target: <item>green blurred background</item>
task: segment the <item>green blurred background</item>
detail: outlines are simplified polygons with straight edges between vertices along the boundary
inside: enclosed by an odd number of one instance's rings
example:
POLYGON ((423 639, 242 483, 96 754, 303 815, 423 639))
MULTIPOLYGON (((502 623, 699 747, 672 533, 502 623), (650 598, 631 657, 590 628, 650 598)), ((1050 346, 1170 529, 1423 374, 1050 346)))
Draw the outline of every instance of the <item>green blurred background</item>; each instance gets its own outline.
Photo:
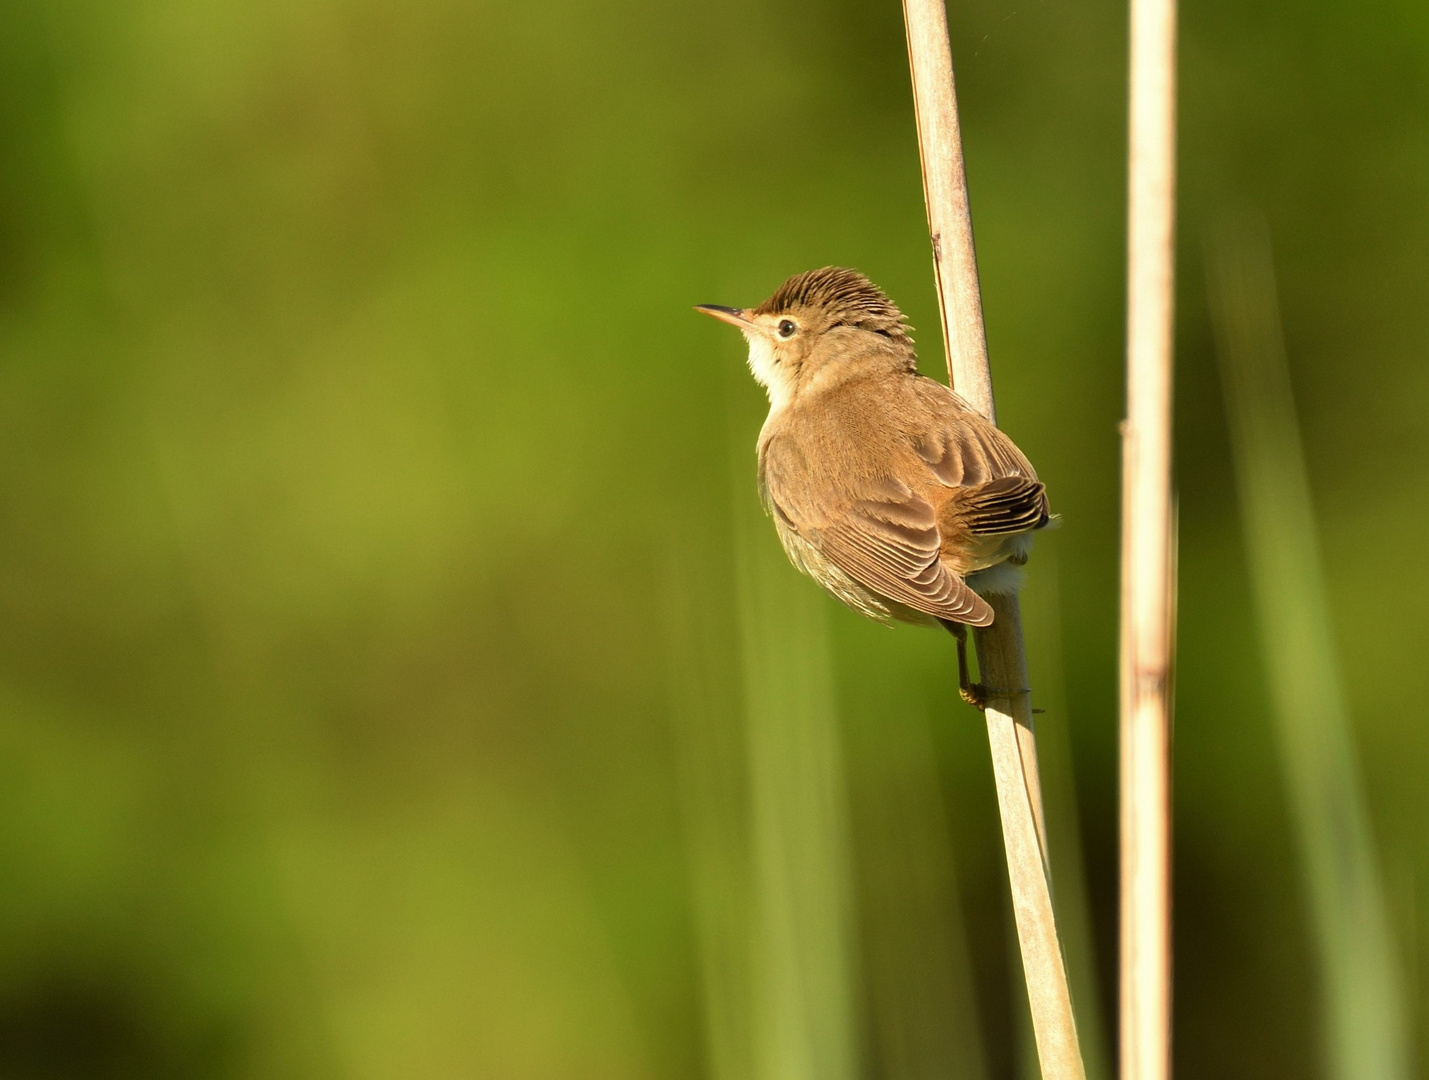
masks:
MULTIPOLYGON (((955 694, 950 640, 865 624, 794 575, 756 505, 753 446, 764 408, 734 333, 692 313, 694 302, 756 303, 790 273, 831 262, 862 268, 910 313, 928 374, 943 374, 899 4, 886 0, 460 2, 144 0, 123 4, 10 0, 0 12, 0 1076, 17 1077, 667 1078, 1024 1076, 1031 1067, 984 730, 955 694), (781 1058, 800 1023, 815 1034, 781 1058)), ((1321 1076, 1313 948, 1254 632, 1201 260, 1205 224, 1226 207, 1256 207, 1268 220, 1333 612, 1413 1032, 1423 1057, 1429 763, 1429 574, 1421 560, 1429 517, 1429 9, 1420 0, 1200 2, 1183 9, 1178 431, 1182 579, 1176 743, 1176 1054, 1182 1076, 1321 1076)), ((1123 318, 1126 16, 1122 5, 970 0, 949 10, 1000 420, 1037 465, 1066 524, 1040 545, 1024 602, 1054 824, 1053 855, 1093 1074, 1104 1075, 1115 997, 1115 592, 1123 318)))

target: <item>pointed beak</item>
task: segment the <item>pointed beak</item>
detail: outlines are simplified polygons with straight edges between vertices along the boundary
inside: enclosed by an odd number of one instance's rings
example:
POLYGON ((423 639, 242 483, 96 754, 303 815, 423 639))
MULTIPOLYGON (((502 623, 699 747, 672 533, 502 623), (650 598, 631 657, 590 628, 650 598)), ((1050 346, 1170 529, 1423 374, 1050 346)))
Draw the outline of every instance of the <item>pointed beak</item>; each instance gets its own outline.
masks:
POLYGON ((719 305, 707 304, 703 305, 696 305, 695 310, 713 317, 742 329, 749 329, 754 325, 744 309, 733 308, 719 305))

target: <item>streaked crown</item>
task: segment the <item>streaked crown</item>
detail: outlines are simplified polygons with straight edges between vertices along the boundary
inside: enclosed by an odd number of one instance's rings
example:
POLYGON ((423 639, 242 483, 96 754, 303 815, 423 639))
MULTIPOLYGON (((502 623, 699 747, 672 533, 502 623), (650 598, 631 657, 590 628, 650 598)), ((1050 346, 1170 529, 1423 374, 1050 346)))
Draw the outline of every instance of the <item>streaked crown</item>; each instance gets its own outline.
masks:
POLYGON ((826 267, 793 275, 753 312, 757 315, 806 314, 813 312, 822 316, 823 326, 816 329, 823 330, 839 325, 846 325, 873 332, 911 346, 912 342, 903 314, 884 292, 859 271, 841 267, 826 267))

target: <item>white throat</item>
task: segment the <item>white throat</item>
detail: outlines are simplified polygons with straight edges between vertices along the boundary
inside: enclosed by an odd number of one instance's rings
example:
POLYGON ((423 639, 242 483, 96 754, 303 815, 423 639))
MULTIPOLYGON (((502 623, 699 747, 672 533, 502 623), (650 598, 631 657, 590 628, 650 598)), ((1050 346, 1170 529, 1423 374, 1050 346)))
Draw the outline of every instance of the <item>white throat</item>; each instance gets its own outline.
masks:
POLYGON ((756 381, 765 388, 772 408, 777 410, 787 404, 792 396, 792 387, 788 386, 787 374, 776 361, 772 342, 765 335, 746 331, 745 336, 749 345, 748 365, 756 381))

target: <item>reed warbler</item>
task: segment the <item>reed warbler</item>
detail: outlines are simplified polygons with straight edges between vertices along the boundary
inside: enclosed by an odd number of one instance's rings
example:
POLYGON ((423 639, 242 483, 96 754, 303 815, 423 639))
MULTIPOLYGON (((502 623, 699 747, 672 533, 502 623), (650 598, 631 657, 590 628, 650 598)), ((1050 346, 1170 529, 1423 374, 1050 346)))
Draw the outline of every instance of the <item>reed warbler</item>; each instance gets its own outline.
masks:
POLYGON ((968 680, 965 626, 990 626, 995 616, 984 595, 1015 591, 1035 533, 1053 521, 1044 486, 1015 443, 949 388, 917 373, 915 348, 903 315, 882 291, 856 270, 828 267, 792 276, 761 304, 751 309, 699 304, 697 310, 738 327, 748 342, 750 370, 769 395, 770 409, 757 444, 759 491, 791 563, 852 609, 876 620, 942 624, 957 638, 961 695, 980 709, 985 705, 985 688, 968 680))

